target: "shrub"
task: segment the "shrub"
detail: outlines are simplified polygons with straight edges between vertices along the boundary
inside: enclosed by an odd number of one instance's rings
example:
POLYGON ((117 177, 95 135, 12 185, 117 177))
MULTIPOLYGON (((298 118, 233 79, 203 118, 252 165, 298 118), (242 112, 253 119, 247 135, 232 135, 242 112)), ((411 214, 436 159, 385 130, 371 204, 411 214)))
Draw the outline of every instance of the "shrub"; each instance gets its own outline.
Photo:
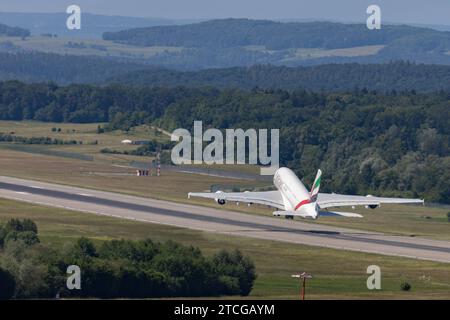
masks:
POLYGON ((447 219, 449 223, 450 221, 450 212, 447 213, 447 219))
POLYGON ((32 220, 28 219, 21 220, 17 219, 11 219, 6 223, 5 228, 8 231, 12 231, 23 232, 28 231, 33 232, 37 234, 38 230, 36 225, 32 220))
MULTIPOLYGON (((241 252, 237 250, 230 252, 223 250, 214 256, 213 261, 217 274, 238 279, 238 292, 226 292, 229 294, 239 294, 243 296, 248 296, 252 289, 254 281, 256 278, 255 267, 252 261, 248 257, 244 257, 241 252)), ((233 281, 229 278, 221 278, 226 280, 224 283, 228 289, 234 287, 233 281)))
POLYGON ((411 285, 407 282, 402 282, 400 286, 402 291, 410 291, 411 289, 411 285))
POLYGON ((31 231, 25 231, 21 232, 13 231, 8 233, 4 240, 4 244, 6 244, 10 241, 22 241, 28 246, 30 246, 40 242, 39 238, 38 238, 37 234, 31 231))
POLYGON ((82 237, 77 240, 77 241, 73 247, 70 252, 70 255, 73 259, 78 260, 84 260, 82 259, 97 257, 97 251, 95 246, 92 241, 86 238, 82 237))
POLYGON ((38 236, 38 230, 36 224, 32 220, 26 219, 22 220, 16 219, 11 219, 2 227, 0 227, 0 247, 4 246, 6 242, 10 241, 14 241, 21 240, 27 245, 32 245, 40 242, 38 236))

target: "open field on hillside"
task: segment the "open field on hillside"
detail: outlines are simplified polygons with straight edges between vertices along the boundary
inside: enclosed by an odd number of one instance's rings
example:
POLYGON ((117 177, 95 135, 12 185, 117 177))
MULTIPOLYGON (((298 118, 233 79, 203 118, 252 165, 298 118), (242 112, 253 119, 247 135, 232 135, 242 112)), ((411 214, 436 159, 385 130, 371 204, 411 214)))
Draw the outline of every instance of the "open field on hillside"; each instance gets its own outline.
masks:
MULTIPOLYGON (((159 54, 182 52, 183 47, 175 47, 159 46, 145 47, 133 46, 100 39, 82 39, 82 40, 66 38, 52 38, 44 36, 33 36, 25 39, 14 37, 0 37, 0 43, 9 43, 22 49, 38 51, 49 53, 77 55, 82 55, 142 59, 147 59, 159 54)), ((319 48, 295 48, 279 50, 286 55, 285 61, 314 59, 328 57, 353 57, 375 55, 386 46, 382 45, 370 45, 368 46, 362 46, 330 50, 319 48)), ((245 50, 273 54, 280 52, 275 50, 269 50, 264 46, 253 45, 243 47, 245 50)))
POLYGON ((31 146, 30 151, 35 147, 58 151, 79 153, 85 155, 93 156, 95 160, 121 164, 131 161, 151 161, 152 158, 117 154, 105 154, 100 152, 101 149, 107 148, 120 151, 129 151, 139 148, 135 145, 125 145, 120 142, 125 139, 134 140, 155 140, 159 142, 166 142, 170 140, 165 134, 158 132, 154 129, 148 126, 144 126, 136 127, 127 132, 119 130, 99 134, 97 130, 99 126, 103 126, 106 124, 98 123, 81 124, 65 123, 53 123, 33 121, 0 121, 0 133, 9 134, 13 133, 15 136, 28 137, 49 137, 53 139, 67 140, 74 140, 83 144, 69 145, 47 145, 31 146), (51 130, 56 128, 56 131, 51 130))
MULTIPOLYGON (((120 130, 111 131, 99 134, 97 129, 106 125, 105 123, 90 123, 86 124, 64 123, 57 123, 34 121, 4 121, 0 120, 0 133, 8 134, 12 133, 16 136, 27 137, 49 137, 53 139, 82 141, 84 144, 70 145, 45 145, 33 146, 29 148, 31 152, 35 147, 60 151, 77 153, 92 156, 96 160, 118 164, 124 164, 131 161, 146 162, 152 161, 152 157, 112 154, 105 154, 100 152, 101 149, 106 148, 121 151, 129 151, 139 148, 135 145, 125 145, 120 142, 125 139, 134 140, 154 140, 158 142, 165 143, 170 142, 170 132, 144 125, 132 128, 127 132, 120 130), (54 132, 52 129, 58 129, 54 132)), ((234 166, 226 165, 216 165, 213 169, 224 171, 236 171, 244 173, 259 174, 259 167, 251 165, 238 165, 234 166)), ((207 165, 196 165, 197 167, 206 168, 211 168, 207 165)))
POLYGON ((118 219, 71 211, 0 199, 0 223, 12 218, 31 218, 37 223, 41 240, 45 244, 53 246, 61 246, 81 236, 88 237, 98 242, 110 239, 141 239, 150 238, 157 241, 175 240, 187 245, 199 246, 205 254, 209 255, 221 249, 239 249, 251 257, 255 263, 258 276, 250 298, 298 299, 299 283, 291 278, 290 274, 307 271, 313 274, 314 278, 308 282, 307 299, 349 298, 354 299, 450 299, 450 265, 431 262, 344 251, 236 237, 231 237, 167 226, 118 219), (382 291, 369 291, 366 287, 367 267, 374 264, 380 266, 382 273, 382 291), (400 291, 400 285, 404 280, 413 286, 410 292, 400 291))
POLYGON ((23 40, 20 38, 0 37, 0 43, 10 43, 23 49, 38 51, 49 53, 77 55, 93 55, 107 57, 117 57, 142 59, 149 58, 159 53, 178 52, 184 48, 172 47, 138 47, 115 43, 111 41, 107 41, 99 39, 87 39, 53 38, 42 36, 32 36, 23 40))
MULTIPOLYGON (((335 49, 307 48, 292 48, 288 50, 285 50, 287 56, 282 60, 286 62, 291 62, 296 60, 300 60, 315 59, 329 57, 354 57, 376 55, 379 51, 385 47, 384 45, 373 45, 369 46, 365 46, 335 49)), ((245 49, 249 51, 255 51, 265 53, 274 54, 278 52, 273 50, 268 50, 263 46, 246 46, 245 49)))
POLYGON ((4 175, 83 187, 124 193, 174 201, 187 201, 187 192, 194 190, 209 190, 212 185, 248 186, 250 181, 216 177, 204 175, 196 175, 185 173, 178 173, 170 171, 163 171, 161 177, 137 177, 134 169, 127 167, 93 161, 86 161, 56 157, 6 150, 0 148, 0 163, 1 167, 0 174, 4 175))
POLYGON ((377 54, 377 53, 386 46, 382 45, 373 45, 371 46, 366 46, 347 48, 326 50, 316 49, 296 49, 295 53, 297 58, 301 59, 312 58, 335 57, 352 57, 373 55, 377 54))

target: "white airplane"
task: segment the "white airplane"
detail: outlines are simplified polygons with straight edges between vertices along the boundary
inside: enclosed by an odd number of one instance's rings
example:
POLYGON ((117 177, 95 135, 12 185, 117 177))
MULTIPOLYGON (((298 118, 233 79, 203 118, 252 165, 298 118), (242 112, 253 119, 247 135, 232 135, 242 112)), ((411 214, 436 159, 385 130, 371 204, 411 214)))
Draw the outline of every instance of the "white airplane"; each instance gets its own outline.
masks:
POLYGON ((278 189, 274 191, 254 192, 234 192, 230 193, 219 191, 215 193, 189 193, 187 198, 194 197, 200 197, 213 199, 219 204, 224 205, 227 201, 238 202, 243 202, 251 204, 256 203, 271 206, 280 210, 273 212, 273 216, 284 216, 292 219, 296 217, 316 219, 320 216, 362 217, 362 215, 348 212, 322 211, 331 207, 336 207, 364 205, 367 208, 375 209, 384 203, 405 204, 424 204, 424 200, 416 199, 376 197, 371 195, 361 196, 319 193, 321 177, 322 172, 319 169, 310 192, 306 188, 292 170, 282 167, 275 172, 274 179, 274 185, 278 189))

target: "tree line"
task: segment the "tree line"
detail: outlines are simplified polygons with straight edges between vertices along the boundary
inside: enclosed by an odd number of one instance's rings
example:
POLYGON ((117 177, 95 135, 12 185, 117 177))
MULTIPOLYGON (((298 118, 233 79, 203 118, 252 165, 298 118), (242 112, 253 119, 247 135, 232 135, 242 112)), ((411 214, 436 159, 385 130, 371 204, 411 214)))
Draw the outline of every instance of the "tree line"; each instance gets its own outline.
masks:
MULTIPOLYGON (((345 59, 337 61, 342 63, 327 63, 323 60, 321 65, 303 66, 277 66, 273 53, 270 59, 266 59, 267 54, 247 51, 239 54, 229 52, 230 59, 226 58, 221 62, 216 61, 207 62, 208 58, 201 55, 198 60, 202 63, 201 70, 191 71, 182 71, 188 65, 183 57, 192 62, 192 59, 187 57, 190 53, 179 52, 169 56, 164 55, 154 56, 151 61, 146 61, 66 55, 34 52, 18 52, 14 53, 0 52, 0 80, 20 80, 28 83, 49 81, 62 85, 77 83, 94 84, 100 85, 117 83, 146 86, 187 86, 191 87, 212 86, 220 88, 237 88, 249 90, 253 88, 295 90, 301 88, 310 90, 337 91, 365 88, 369 90, 387 91, 394 90, 398 91, 413 90, 422 92, 444 90, 450 90, 450 66, 427 64, 422 64, 399 60, 386 63, 367 61, 359 63, 346 63, 345 59), (168 69, 160 66, 174 67, 181 70, 168 69)), ((221 50, 216 49, 218 55, 227 55, 227 49, 221 50)), ((404 53, 403 60, 409 56, 404 53)))
POLYGON ((102 87, 86 85, 75 85, 60 87, 53 84, 38 84, 28 85, 17 82, 0 82, 0 119, 7 120, 30 119, 57 122, 108 122, 107 130, 117 129, 128 130, 135 125, 150 124, 169 130, 177 128, 191 128, 195 120, 202 120, 205 128, 280 128, 280 163, 292 168, 309 183, 319 167, 323 170, 323 191, 394 196, 424 197, 427 201, 450 203, 450 93, 446 91, 423 93, 412 91, 393 91, 385 93, 360 89, 349 92, 326 93, 303 90, 288 91, 256 88, 251 90, 204 88, 183 88, 132 87, 121 85, 110 85, 102 87))
POLYGON ((264 89, 274 89, 295 90, 300 88, 318 91, 345 91, 357 88, 387 92, 394 90, 398 91, 411 90, 424 92, 429 91, 450 90, 450 66, 418 64, 406 61, 397 61, 384 64, 360 64, 356 63, 330 64, 311 66, 292 67, 269 65, 256 65, 248 67, 240 67, 213 69, 194 71, 179 71, 161 68, 150 70, 137 70, 110 78, 107 82, 151 86, 187 86, 192 87, 211 86, 221 88, 229 88, 252 89, 256 87, 264 89))
MULTIPOLYGON (((83 141, 71 140, 66 140, 48 137, 28 137, 18 136, 11 134, 4 134, 0 133, 0 142, 10 142, 24 144, 34 144, 57 145, 70 145, 83 144, 83 141)), ((95 141, 94 144, 98 144, 95 141)))
POLYGON ((211 256, 204 256, 198 248, 185 246, 172 241, 163 243, 155 242, 149 239, 137 241, 125 240, 112 240, 95 243, 86 238, 80 238, 73 243, 56 249, 40 243, 36 224, 28 219, 23 220, 13 219, 0 226, 0 299, 19 298, 53 298, 57 296, 66 298, 74 297, 117 298, 183 297, 198 297, 228 295, 247 295, 251 292, 256 275, 253 262, 239 251, 222 250, 211 256), (81 269, 81 288, 70 290, 67 286, 67 266, 76 265, 81 269))
POLYGON ((22 28, 17 27, 13 27, 3 24, 0 23, 0 35, 6 36, 9 37, 27 37, 31 35, 30 31, 22 28))
POLYGON ((53 82, 61 84, 80 83, 98 83, 103 82, 107 79, 136 70, 149 68, 140 63, 127 61, 120 59, 106 58, 91 56, 64 55, 49 53, 19 51, 17 52, 0 52, 0 80, 19 80, 27 82, 53 82))
POLYGON ((449 43, 449 34, 431 29, 401 25, 384 25, 382 29, 374 32, 369 31, 365 24, 350 24, 327 22, 278 22, 267 20, 235 19, 220 19, 184 25, 156 26, 145 28, 137 28, 114 32, 105 32, 102 39, 139 46, 168 46, 192 48, 198 47, 217 48, 225 48, 245 46, 263 46, 268 50, 276 50, 294 48, 322 48, 331 49, 383 44, 387 44, 403 38, 412 38, 419 35, 425 34, 429 37, 440 35, 445 44, 449 43))
MULTIPOLYGON (((217 61, 208 66, 206 57, 199 57, 203 64, 202 70, 190 71, 176 70, 144 64, 143 61, 132 61, 93 57, 89 57, 32 52, 20 52, 12 53, 0 52, 0 80, 20 80, 28 83, 49 81, 62 85, 78 83, 105 85, 115 83, 132 85, 173 87, 182 86, 194 87, 211 86, 219 88, 237 88, 249 90, 253 88, 295 90, 300 88, 318 91, 342 91, 364 88, 386 92, 393 90, 399 91, 410 90, 421 92, 444 90, 450 90, 450 66, 427 64, 419 64, 407 61, 397 61, 386 63, 331 63, 309 66, 280 66, 267 64, 273 62, 254 52, 245 52, 239 57, 230 53, 232 59, 225 63, 226 68, 217 68, 217 61), (252 61, 251 66, 247 67, 248 61, 252 61)), ((178 56, 186 53, 175 53, 174 57, 156 56, 149 63, 157 65, 165 65, 178 62, 176 68, 185 69, 185 61, 178 56)), ((221 51, 220 55, 227 54, 221 51)))

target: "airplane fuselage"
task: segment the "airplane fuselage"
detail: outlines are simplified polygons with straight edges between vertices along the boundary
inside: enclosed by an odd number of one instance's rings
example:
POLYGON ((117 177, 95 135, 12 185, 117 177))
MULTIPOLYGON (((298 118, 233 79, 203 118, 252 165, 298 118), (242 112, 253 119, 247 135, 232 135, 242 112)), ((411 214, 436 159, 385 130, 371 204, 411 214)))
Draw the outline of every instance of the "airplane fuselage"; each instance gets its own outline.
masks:
POLYGON ((318 217, 319 211, 315 202, 311 201, 310 193, 309 192, 301 181, 291 169, 283 167, 277 170, 274 175, 274 185, 279 190, 282 195, 286 211, 294 211, 303 216, 315 219, 318 217))

